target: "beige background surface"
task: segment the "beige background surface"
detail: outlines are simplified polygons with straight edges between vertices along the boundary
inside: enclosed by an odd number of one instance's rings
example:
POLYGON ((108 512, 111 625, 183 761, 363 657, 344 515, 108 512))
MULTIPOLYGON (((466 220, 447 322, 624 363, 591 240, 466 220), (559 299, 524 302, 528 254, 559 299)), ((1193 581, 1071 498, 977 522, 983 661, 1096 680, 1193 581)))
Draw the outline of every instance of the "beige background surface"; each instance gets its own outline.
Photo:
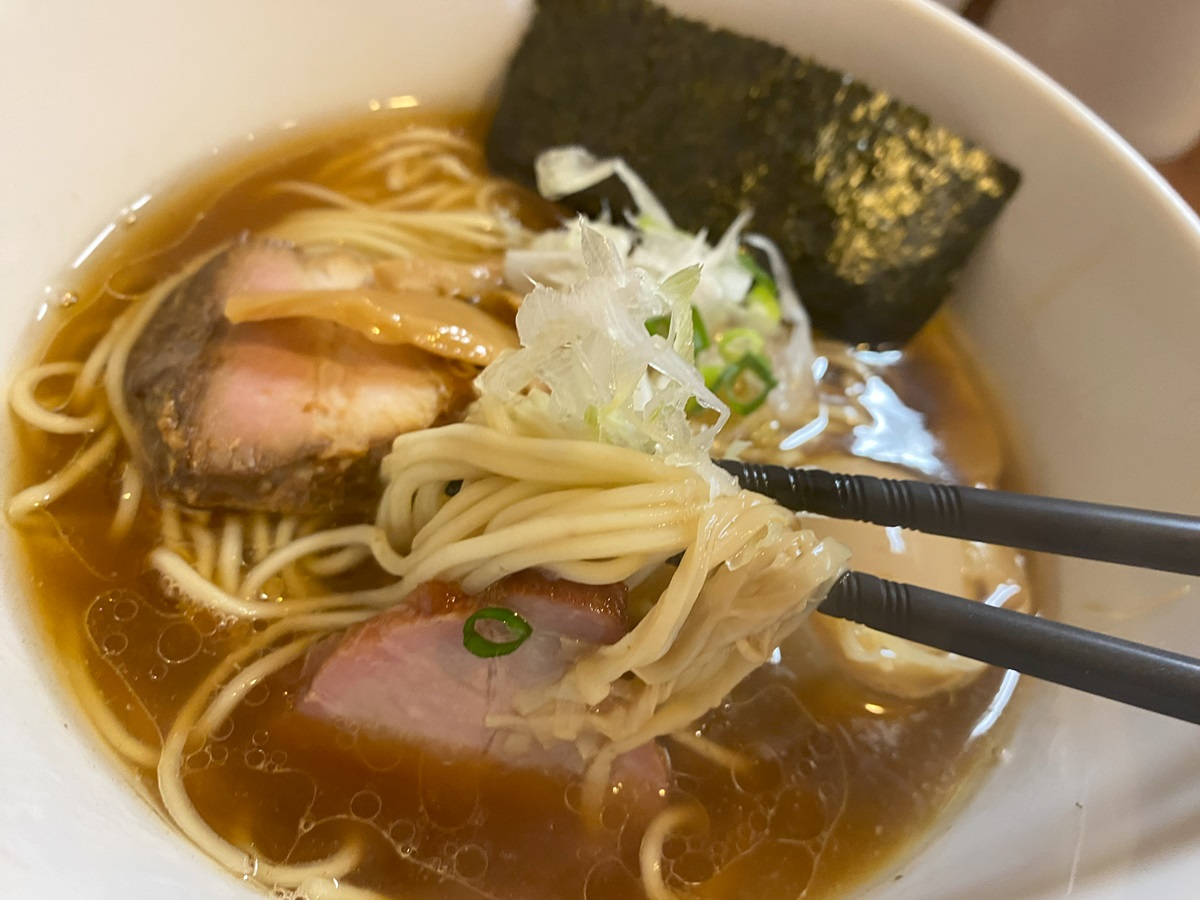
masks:
MULTIPOLYGON (((1200 144, 1197 144, 1192 150, 1172 162, 1158 165, 1157 168, 1193 208, 1200 212, 1200 144)), ((982 27, 986 27, 988 15, 997 0, 970 0, 963 9, 963 15, 982 27)))

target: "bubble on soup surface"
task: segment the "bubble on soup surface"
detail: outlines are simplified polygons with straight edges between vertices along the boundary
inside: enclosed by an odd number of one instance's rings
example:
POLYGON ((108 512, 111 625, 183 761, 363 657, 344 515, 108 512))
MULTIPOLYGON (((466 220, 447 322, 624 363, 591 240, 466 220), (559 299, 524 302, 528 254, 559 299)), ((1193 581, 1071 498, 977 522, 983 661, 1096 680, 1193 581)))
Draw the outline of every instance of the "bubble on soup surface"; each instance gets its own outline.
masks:
POLYGON ((751 812, 747 818, 747 823, 751 831, 759 834, 766 832, 771 821, 766 812, 762 809, 756 809, 751 812))
POLYGON ((243 759, 247 767, 254 769, 261 769, 266 761, 266 753, 260 748, 255 747, 247 750, 243 755, 243 759))
POLYGON ((467 844, 458 849, 453 858, 453 866, 455 874, 464 879, 477 880, 486 874, 488 866, 488 857, 484 848, 476 844, 467 844))
POLYGON ((608 832, 617 833, 625 826, 628 816, 626 804, 619 799, 612 799, 604 803, 601 809, 600 821, 602 828, 608 832))
POLYGON ((184 701, 227 648, 220 643, 206 641, 189 625, 186 617, 174 609, 164 609, 152 602, 150 594, 128 589, 118 589, 98 595, 83 613, 83 630, 95 653, 104 660, 162 734, 171 727, 178 704, 184 701), (164 661, 165 656, 175 659, 169 664, 164 661), (192 640, 185 636, 191 629, 192 640), (165 655, 160 650, 164 646, 168 649, 165 655))
POLYGON ((668 868, 670 879, 689 885, 698 885, 709 881, 715 873, 715 868, 712 854, 699 851, 689 851, 677 859, 670 862, 668 868))
POLYGON ((166 626, 160 633, 157 644, 157 652, 162 661, 169 664, 183 663, 195 657, 201 648, 202 636, 189 621, 184 620, 166 626))
MULTIPOLYGON (((693 793, 704 797, 710 827, 683 836, 687 850, 677 855, 672 844, 668 872, 678 885, 704 883, 707 898, 710 880, 716 885, 738 883, 726 870, 744 865, 743 858, 754 854, 764 866, 771 847, 795 847, 804 865, 791 865, 794 884, 782 892, 763 897, 798 897, 811 876, 811 860, 820 853, 844 807, 848 789, 845 761, 837 740, 812 718, 789 687, 769 677, 752 679, 718 710, 702 719, 701 735, 732 757, 730 764, 680 755, 681 770, 694 775, 693 793)), ((736 892, 714 896, 753 896, 736 892)), ((782 891, 784 881, 774 887, 782 891)))
POLYGON ((212 762, 212 758, 207 747, 203 747, 186 756, 183 762, 183 771, 185 775, 196 773, 207 769, 212 762))
POLYGON ((578 782, 572 781, 565 787, 563 797, 566 808, 572 812, 578 814, 582 808, 582 785, 578 782))
POLYGON ((128 637, 122 633, 118 632, 105 636, 101 644, 102 655, 106 657, 115 657, 120 655, 127 649, 129 644, 128 637))
POLYGON ((349 803, 351 815, 358 819, 365 820, 373 820, 379 813, 382 807, 382 801, 379 795, 373 791, 367 790, 360 790, 352 796, 349 803))
POLYGON ((202 637, 211 637, 222 627, 223 618, 205 609, 191 610, 190 618, 193 626, 202 637))
POLYGON ((417 835, 417 825, 410 820, 406 819, 399 819, 392 823, 388 831, 388 837, 398 849, 403 846, 412 847, 417 835))
POLYGON ((741 756, 742 764, 735 766, 730 773, 737 788, 747 794, 754 794, 774 790, 783 780, 782 766, 774 751, 766 745, 756 744, 743 749, 741 756))
POLYGON ((830 826, 829 817, 820 799, 800 785, 781 792, 771 812, 769 831, 798 840, 814 840, 822 836, 830 826))
POLYGON ((584 900, 622 900, 626 898, 642 896, 642 889, 640 881, 629 869, 618 860, 608 859, 595 865, 588 872, 585 880, 583 894, 584 900))
POLYGON ((689 843, 687 839, 679 835, 673 834, 669 834, 664 840, 662 848, 662 855, 664 859, 671 860, 678 858, 688 851, 689 847, 689 843))
POLYGON ((137 615, 139 608, 140 596, 131 592, 114 592, 112 599, 111 616, 118 621, 130 621, 137 615))

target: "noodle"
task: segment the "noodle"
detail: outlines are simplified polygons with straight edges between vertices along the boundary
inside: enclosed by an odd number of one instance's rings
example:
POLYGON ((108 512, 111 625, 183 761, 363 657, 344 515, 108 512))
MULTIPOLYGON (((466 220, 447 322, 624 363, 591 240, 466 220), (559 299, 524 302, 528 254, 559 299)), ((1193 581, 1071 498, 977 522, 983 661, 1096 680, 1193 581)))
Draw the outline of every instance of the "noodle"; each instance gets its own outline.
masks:
POLYGON ((223 525, 217 564, 218 584, 225 592, 230 593, 237 591, 242 567, 244 563, 243 536, 243 528, 240 518, 231 515, 226 517, 223 525))
MULTIPOLYGON (((100 409, 78 416, 48 409, 37 399, 37 389, 48 380, 69 375, 74 376, 77 384, 84 365, 75 361, 64 361, 31 367, 17 376, 10 389, 10 405, 14 412, 29 425, 48 433, 66 435, 91 433, 103 426, 107 419, 107 410, 100 409)), ((68 404, 73 399, 74 389, 68 396, 68 404)))
POLYGON ((110 535, 116 540, 121 540, 128 536, 140 507, 144 486, 144 481, 136 465, 130 460, 126 460, 123 470, 117 509, 110 527, 110 535))
MULTIPOLYGON (((275 624, 226 657, 191 695, 165 737, 157 768, 159 789, 164 807, 174 824, 209 856, 232 871, 251 873, 266 883, 281 887, 302 889, 316 880, 338 880, 355 868, 361 858, 361 848, 350 843, 327 859, 300 865, 278 865, 257 859, 228 843, 203 820, 188 797, 183 781, 183 761, 185 746, 194 733, 204 737, 224 721, 246 689, 254 682, 282 668, 297 658, 318 635, 362 620, 368 613, 336 613, 298 615, 289 620, 275 624), (233 677, 243 665, 286 635, 296 633, 301 637, 268 654, 233 677), (217 693, 216 707, 211 706, 213 693, 217 693)), ((342 898, 336 887, 328 896, 342 898)))
POLYGON ((94 442, 79 453, 63 468, 45 481, 23 490, 10 499, 7 509, 9 519, 18 522, 53 502, 76 486, 112 456, 118 447, 120 436, 116 428, 110 427, 94 442))
POLYGON ((373 591, 364 591, 348 594, 328 594, 318 598, 287 600, 245 600, 229 594, 198 572, 176 553, 161 546, 151 553, 149 563, 186 598, 222 616, 260 620, 286 619, 293 616, 341 610, 380 607, 396 600, 395 591, 389 588, 373 591))
POLYGON ((370 525, 358 525, 322 532, 304 537, 277 542, 280 548, 260 562, 246 575, 238 589, 239 595, 248 601, 259 594, 269 579, 283 571, 292 564, 310 555, 349 545, 367 544, 376 537, 376 530, 370 525))
POLYGON ((139 768, 148 769, 156 766, 160 757, 160 748, 154 747, 134 737, 123 725, 105 701, 99 688, 83 668, 71 669, 70 680, 89 718, 104 741, 125 760, 139 768))
MULTIPOLYGON (((485 725, 524 745, 572 744, 583 766, 582 810, 597 821, 614 759, 664 735, 732 772, 747 766, 747 758, 696 733, 695 720, 717 706, 799 626, 845 564, 845 549, 819 540, 789 512, 736 486, 703 455, 637 449, 580 438, 545 414, 536 389, 514 405, 484 393, 465 422, 399 436, 380 468, 385 490, 373 521, 347 524, 333 518, 191 509, 163 499, 158 540, 146 560, 173 594, 192 607, 213 612, 243 642, 217 662, 178 710, 159 749, 131 734, 85 675, 71 676, 97 730, 116 753, 142 769, 155 768, 161 805, 174 826, 220 865, 298 900, 380 900, 379 894, 349 884, 366 851, 352 839, 324 859, 297 864, 265 861, 222 835, 202 816, 188 794, 184 763, 189 749, 210 739, 256 687, 300 660, 321 640, 403 603, 419 585, 441 579, 476 594, 513 573, 535 568, 579 584, 637 583, 648 599, 643 616, 615 644, 563 646, 565 675, 516 693, 510 711, 488 715, 485 725), (335 594, 327 580, 363 572, 387 583, 335 594)), ((486 264, 487 279, 495 279, 501 254, 530 238, 509 209, 514 194, 506 182, 487 176, 479 146, 440 128, 409 128, 337 158, 307 179, 278 180, 269 191, 306 205, 261 232, 308 249, 348 247, 388 270, 382 260, 421 257, 486 264)), ((134 532, 145 493, 144 452, 124 388, 130 354, 151 318, 177 287, 225 248, 217 246, 133 299, 81 359, 45 360, 17 375, 9 405, 28 428, 79 446, 67 465, 9 500, 8 515, 20 524, 99 472, 121 472, 110 533, 118 542, 134 532), (58 378, 65 382, 58 404, 44 400, 58 378)), ((703 810, 674 803, 654 816, 638 849, 643 887, 650 900, 675 900, 664 870, 663 843, 703 810)), ((957 680, 977 670, 919 648, 912 658, 957 680)), ((825 428, 854 427, 858 409, 820 400, 825 428)), ((418 858, 410 861, 440 878, 444 873, 418 858)))
POLYGON ((401 576, 398 597, 429 580, 454 580, 473 593, 512 572, 537 567, 557 576, 599 582, 616 574, 628 575, 683 552, 682 561, 647 616, 616 644, 596 648, 575 663, 560 682, 517 695, 515 715, 489 717, 488 725, 526 731, 545 745, 556 740, 574 741, 582 754, 595 762, 584 804, 594 803, 610 762, 619 753, 687 725, 716 704, 805 618, 808 598, 819 596, 840 571, 845 551, 819 544, 787 511, 743 490, 712 497, 713 486, 702 473, 636 451, 592 442, 538 438, 467 423, 400 436, 382 469, 391 475, 378 516, 395 551, 410 554, 388 569, 401 576), (463 487, 432 516, 417 514, 422 490, 461 477, 463 487), (579 500, 587 490, 587 515, 565 513, 566 505, 579 500), (754 605, 737 604, 738 596, 755 596, 754 605))
POLYGON ((273 539, 266 513, 254 513, 252 521, 252 549, 249 559, 253 562, 258 562, 265 558, 273 550, 273 539))
POLYGON ((663 846, 669 835, 698 816, 695 806, 673 806, 662 811, 653 820, 644 833, 639 850, 639 858, 642 884, 650 900, 679 900, 679 895, 667 886, 663 877, 662 866, 664 857, 663 846))
POLYGON ((205 580, 210 582, 214 580, 217 552, 217 540, 208 528, 206 523, 193 523, 188 530, 191 537, 195 560, 194 568, 205 580))
POLYGON ((752 765, 751 759, 741 753, 731 750, 704 737, 697 731, 685 729, 671 733, 670 739, 700 756, 731 772, 737 773, 746 769, 752 765))
MULTIPOLYGON (((161 802, 175 826, 224 867, 305 899, 378 900, 378 894, 344 883, 361 858, 362 848, 349 843, 326 859, 298 866, 257 861, 219 836, 195 811, 183 783, 183 752, 189 741, 211 732, 239 705, 249 688, 299 657, 319 638, 360 621, 401 600, 397 585, 335 595, 307 582, 300 569, 319 579, 345 573, 374 558, 395 570, 403 565, 382 531, 371 524, 324 532, 294 518, 229 512, 217 516, 162 501, 159 546, 149 554, 149 564, 187 600, 224 618, 276 621, 223 659, 182 707, 159 751, 130 735, 99 697, 91 681, 75 684, 105 742, 138 767, 157 767, 161 802), (280 580, 288 598, 266 598, 264 590, 280 580), (271 646, 290 634, 300 636, 276 649, 271 646)), ((319 182, 348 169, 353 183, 345 194, 318 183, 279 182, 274 188, 328 208, 302 209, 266 232, 306 246, 347 245, 378 258, 426 255, 469 261, 496 256, 523 237, 523 231, 504 206, 510 188, 483 173, 481 153, 471 141, 440 129, 411 127, 339 160, 315 176, 319 182)), ((59 499, 115 458, 122 470, 110 533, 119 541, 132 532, 146 485, 136 463, 142 452, 124 389, 126 365, 135 343, 165 298, 223 249, 218 245, 134 299, 80 359, 53 360, 36 364, 17 375, 10 392, 10 407, 33 430, 59 437, 83 436, 83 444, 63 468, 10 498, 7 515, 17 524, 59 499), (61 405, 49 406, 40 399, 46 384, 66 378, 61 405)), ((434 516, 441 498, 426 490, 420 515, 434 516)))
POLYGON ((349 247, 376 259, 432 256, 461 261, 477 261, 481 254, 498 254, 525 240, 523 229, 503 207, 504 195, 512 190, 502 181, 485 174, 479 148, 464 138, 434 129, 408 129, 369 145, 365 150, 317 174, 318 181, 349 170, 354 183, 346 190, 335 190, 317 182, 287 181, 277 183, 274 190, 303 197, 326 207, 295 212, 271 228, 267 234, 310 248, 349 247))

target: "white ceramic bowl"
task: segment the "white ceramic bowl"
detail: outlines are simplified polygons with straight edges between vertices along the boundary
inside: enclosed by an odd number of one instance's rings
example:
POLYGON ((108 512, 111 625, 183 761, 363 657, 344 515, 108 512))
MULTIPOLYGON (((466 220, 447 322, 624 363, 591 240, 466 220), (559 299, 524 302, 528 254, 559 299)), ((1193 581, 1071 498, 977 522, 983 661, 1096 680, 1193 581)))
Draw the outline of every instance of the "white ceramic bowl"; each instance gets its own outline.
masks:
MULTIPOLYGON (((1120 140, 1063 92, 1013 55, 940 8, 913 0, 676 0, 670 4, 851 70, 971 135, 1023 169, 1024 184, 963 281, 956 306, 987 372, 1011 411, 1035 487, 1046 492, 1200 513, 1200 474, 1194 446, 1200 409, 1200 222, 1120 140)), ((432 104, 480 104, 491 89, 529 11, 521 0, 352 0, 212 0, 190 4, 135 0, 70 5, 11 0, 0 5, 0 287, 0 359, 6 367, 30 348, 29 326, 49 285, 70 284, 69 265, 121 208, 168 181, 182 167, 287 122, 364 108, 369 99, 413 94, 432 104)), ((1189 726, 1039 684, 1030 691, 1013 742, 983 786, 918 856, 869 892, 873 898, 987 899, 1195 897, 1200 868, 1200 733, 1189 726)), ((217 870, 167 829, 99 753, 60 689, 42 650, 6 542, 0 612, 0 885, 5 896, 49 898, 252 897, 254 892, 217 870)), ((1183 578, 1074 563, 1056 569, 1053 601, 1068 621, 1200 655, 1200 606, 1183 578)))

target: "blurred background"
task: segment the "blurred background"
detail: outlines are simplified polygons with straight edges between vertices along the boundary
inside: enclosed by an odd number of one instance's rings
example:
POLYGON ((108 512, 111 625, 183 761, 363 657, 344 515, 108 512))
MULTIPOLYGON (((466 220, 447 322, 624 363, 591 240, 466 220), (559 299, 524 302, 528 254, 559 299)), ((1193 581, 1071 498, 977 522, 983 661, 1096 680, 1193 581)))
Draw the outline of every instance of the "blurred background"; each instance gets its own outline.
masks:
POLYGON ((1200 0, 936 0, 971 19, 1063 84, 1118 131, 1163 174, 1194 209, 1200 210, 1200 0))

